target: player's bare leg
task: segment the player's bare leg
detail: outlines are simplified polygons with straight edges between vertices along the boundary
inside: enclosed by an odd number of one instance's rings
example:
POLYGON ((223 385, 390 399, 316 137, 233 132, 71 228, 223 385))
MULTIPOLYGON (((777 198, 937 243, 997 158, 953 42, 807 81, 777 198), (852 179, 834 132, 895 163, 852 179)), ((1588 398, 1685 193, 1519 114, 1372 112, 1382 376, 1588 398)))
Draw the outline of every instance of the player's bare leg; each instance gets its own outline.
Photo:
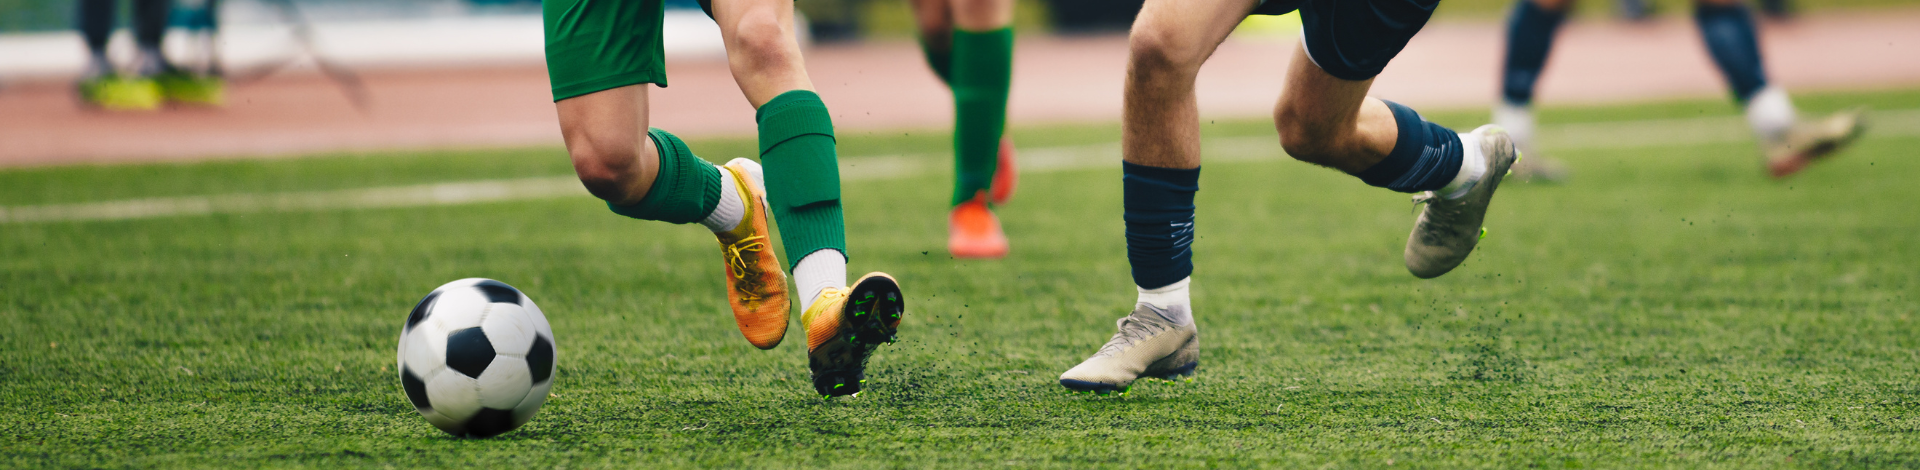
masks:
POLYGON ((1009 252, 1009 243, 991 206, 1005 203, 1011 196, 1017 180, 1012 141, 1003 134, 1011 73, 1013 1, 1009 0, 915 0, 911 2, 920 31, 923 48, 932 70, 952 89, 955 99, 955 178, 948 244, 950 253, 959 258, 1001 258, 1009 252))
POLYGON ((731 70, 747 100, 757 108, 762 162, 765 166, 769 209, 779 227, 790 259, 804 314, 802 321, 808 332, 808 350, 816 391, 828 396, 849 395, 861 391, 865 364, 875 347, 891 341, 904 311, 904 298, 896 281, 882 273, 870 274, 851 289, 846 284, 846 247, 835 142, 829 111, 812 89, 794 32, 792 0, 716 0, 710 5, 726 46, 731 70))
POLYGON ((1492 125, 1465 136, 1425 121, 1407 107, 1366 96, 1372 79, 1427 20, 1438 1, 1377 3, 1373 0, 1265 2, 1250 0, 1180 1, 1149 0, 1132 29, 1123 121, 1123 174, 1129 259, 1139 296, 1133 313, 1119 320, 1119 330, 1097 354, 1061 375, 1062 386, 1079 391, 1124 391, 1137 377, 1175 377, 1191 374, 1198 363, 1197 335, 1188 294, 1193 269, 1194 195, 1198 190, 1200 147, 1195 79, 1202 64, 1236 24, 1249 14, 1281 14, 1304 5, 1305 41, 1292 61, 1274 119, 1283 148, 1294 158, 1348 172, 1370 185, 1405 192, 1419 192, 1430 204, 1417 222, 1406 252, 1408 269, 1418 277, 1434 277, 1453 268, 1470 252, 1477 238, 1458 235, 1464 226, 1475 234, 1495 186, 1516 156, 1509 139, 1492 125), (1307 51, 1316 42, 1332 51, 1323 57, 1307 51), (1338 67, 1338 73, 1321 67, 1324 62, 1338 67))
POLYGON ((1199 119, 1194 85, 1200 66, 1256 4, 1257 0, 1155 0, 1147 2, 1136 20, 1129 38, 1129 61, 1124 87, 1122 150, 1127 207, 1129 257, 1138 294, 1132 313, 1117 320, 1117 332, 1091 357, 1062 374, 1059 382, 1068 389, 1095 393, 1126 392, 1137 378, 1175 379, 1192 375, 1199 362, 1198 334, 1189 297, 1194 195, 1197 189, 1200 160, 1199 119))
POLYGON ((715 233, 721 246, 730 307, 742 334, 755 346, 769 350, 783 339, 791 310, 784 273, 773 250, 759 165, 751 160, 737 159, 718 169, 698 157, 672 134, 648 127, 648 83, 609 89, 557 101, 556 106, 565 142, 577 175, 589 192, 605 201, 616 213, 640 219, 678 223, 699 222, 715 233), (663 167, 670 177, 661 185, 663 167))
POLYGON ((1487 203, 1518 154, 1506 132, 1493 125, 1471 133, 1454 137, 1451 130, 1426 123, 1409 108, 1367 96, 1373 78, 1349 80, 1333 76, 1309 58, 1304 43, 1296 51, 1274 116, 1282 145, 1293 158, 1354 174, 1373 185, 1401 191, 1422 191, 1415 201, 1428 203, 1410 235, 1404 255, 1407 268, 1416 276, 1429 279, 1446 273, 1464 261, 1480 240, 1487 203), (1408 153, 1396 169, 1383 164, 1397 152, 1408 153), (1402 139, 1402 130, 1426 134, 1402 139), (1451 154, 1456 161, 1439 158, 1451 154), (1421 178, 1430 183, 1409 182, 1421 178))
POLYGON ((558 101, 556 105, 564 141, 577 175, 590 194, 615 205, 632 205, 646 196, 657 175, 659 164, 658 152, 647 136, 648 122, 648 85, 631 85, 558 101))

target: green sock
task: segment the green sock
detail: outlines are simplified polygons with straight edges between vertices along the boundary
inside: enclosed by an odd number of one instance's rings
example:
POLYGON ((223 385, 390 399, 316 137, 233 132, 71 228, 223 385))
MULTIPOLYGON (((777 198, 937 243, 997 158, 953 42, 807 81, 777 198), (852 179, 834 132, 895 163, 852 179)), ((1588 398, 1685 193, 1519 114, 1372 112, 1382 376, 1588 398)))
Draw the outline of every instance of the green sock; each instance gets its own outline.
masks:
POLYGON ((977 192, 989 189, 997 166, 997 154, 1005 123, 1008 97, 1010 87, 1013 40, 1012 28, 1008 27, 985 32, 954 31, 953 50, 952 87, 955 98, 956 122, 954 137, 956 176, 953 204, 957 205, 974 198, 977 192))
POLYGON ((652 186, 641 200, 631 205, 623 206, 608 203, 609 209, 618 214, 638 219, 662 221, 678 224, 697 222, 711 214, 720 201, 722 178, 717 167, 693 154, 683 141, 666 131, 656 128, 649 131, 660 159, 660 167, 652 186))
POLYGON ((804 90, 792 90, 778 96, 760 107, 756 114, 762 163, 765 169, 769 211, 779 228, 790 266, 817 250, 831 249, 846 253, 845 230, 841 204, 835 140, 829 112, 816 93, 804 90))

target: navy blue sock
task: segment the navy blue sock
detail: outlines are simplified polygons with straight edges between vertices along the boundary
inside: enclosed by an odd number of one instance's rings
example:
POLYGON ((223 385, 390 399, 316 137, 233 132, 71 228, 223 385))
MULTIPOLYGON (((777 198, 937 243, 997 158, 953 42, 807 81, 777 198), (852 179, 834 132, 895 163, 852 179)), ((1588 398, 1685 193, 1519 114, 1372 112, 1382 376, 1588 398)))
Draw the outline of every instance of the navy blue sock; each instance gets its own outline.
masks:
POLYGON ((1723 74, 1738 101, 1744 103, 1767 84, 1761 56, 1758 46, 1754 22, 1750 10, 1743 4, 1728 6, 1716 6, 1699 3, 1696 7, 1694 16, 1711 56, 1723 74))
POLYGON ((1551 49, 1555 33, 1565 17, 1565 12, 1554 12, 1543 9, 1530 0, 1519 0, 1511 15, 1507 31, 1507 46, 1502 77, 1502 90, 1504 99, 1510 104, 1525 105, 1531 103, 1536 83, 1551 49))
POLYGON ((1194 238, 1194 201, 1200 169, 1177 169, 1153 167, 1123 162, 1123 183, 1127 247, 1134 281, 1137 286, 1148 289, 1163 287, 1189 277, 1193 270, 1191 244, 1194 238))
POLYGON ((1401 192, 1415 192, 1437 190, 1447 185, 1458 174, 1463 158, 1462 142, 1455 131, 1426 121, 1410 108, 1387 100, 1386 104, 1392 111, 1399 129, 1396 144, 1384 159, 1368 169, 1355 174, 1368 184, 1401 192))
POLYGON ((89 51, 97 55, 103 55, 115 25, 118 0, 80 0, 76 2, 77 8, 75 16, 76 27, 82 34, 86 45, 89 51))

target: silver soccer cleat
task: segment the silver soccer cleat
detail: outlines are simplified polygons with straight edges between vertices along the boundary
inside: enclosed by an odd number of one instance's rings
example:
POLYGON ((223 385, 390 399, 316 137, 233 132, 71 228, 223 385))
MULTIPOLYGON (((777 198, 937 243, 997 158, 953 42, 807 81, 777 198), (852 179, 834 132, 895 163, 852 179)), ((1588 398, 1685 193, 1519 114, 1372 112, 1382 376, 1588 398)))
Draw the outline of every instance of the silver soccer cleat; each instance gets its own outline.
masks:
POLYGON ((1455 200, 1442 197, 1432 190, 1414 196, 1414 202, 1427 204, 1411 233, 1404 252, 1405 264, 1410 272, 1419 278, 1433 278, 1445 274, 1463 262, 1472 251, 1483 233, 1482 224, 1493 194, 1519 156, 1512 139, 1501 127, 1492 124, 1479 127, 1472 132, 1461 136, 1464 145, 1481 144, 1487 167, 1480 180, 1463 195, 1455 200))
POLYGON ((1118 332, 1094 355, 1061 375, 1060 384, 1075 391, 1105 394, 1117 391, 1124 394, 1135 380, 1142 377, 1174 380, 1192 375, 1197 367, 1199 356, 1197 328, 1192 325, 1178 326, 1167 320, 1159 308, 1140 302, 1131 314, 1117 320, 1118 332))

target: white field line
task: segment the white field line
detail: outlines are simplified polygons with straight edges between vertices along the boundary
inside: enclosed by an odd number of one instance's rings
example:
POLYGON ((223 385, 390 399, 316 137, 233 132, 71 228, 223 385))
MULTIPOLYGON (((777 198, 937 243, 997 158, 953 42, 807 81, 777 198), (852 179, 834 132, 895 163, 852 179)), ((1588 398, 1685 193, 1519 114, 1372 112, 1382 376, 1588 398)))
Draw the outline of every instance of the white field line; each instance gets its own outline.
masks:
MULTIPOLYGON (((566 197, 590 197, 574 177, 566 176, 475 181, 341 190, 172 197, 79 203, 0 207, 0 223, 115 220, 215 214, 436 206, 566 197)), ((1735 117, 1716 117, 1543 126, 1538 138, 1556 150, 1593 149, 1625 149, 1664 146, 1745 142, 1752 138, 1743 120, 1735 117)), ((1120 152, 1117 142, 1087 145, 1021 149, 1019 170, 1030 173, 1085 169, 1114 165, 1120 152)), ((842 158, 841 175, 847 181, 895 179, 947 171, 951 165, 937 155, 894 155, 842 158)), ((1285 156, 1274 136, 1207 139, 1203 146, 1207 163, 1274 160, 1285 156)), ((1920 136, 1920 109, 1869 113, 1869 134, 1884 136, 1920 136)))

